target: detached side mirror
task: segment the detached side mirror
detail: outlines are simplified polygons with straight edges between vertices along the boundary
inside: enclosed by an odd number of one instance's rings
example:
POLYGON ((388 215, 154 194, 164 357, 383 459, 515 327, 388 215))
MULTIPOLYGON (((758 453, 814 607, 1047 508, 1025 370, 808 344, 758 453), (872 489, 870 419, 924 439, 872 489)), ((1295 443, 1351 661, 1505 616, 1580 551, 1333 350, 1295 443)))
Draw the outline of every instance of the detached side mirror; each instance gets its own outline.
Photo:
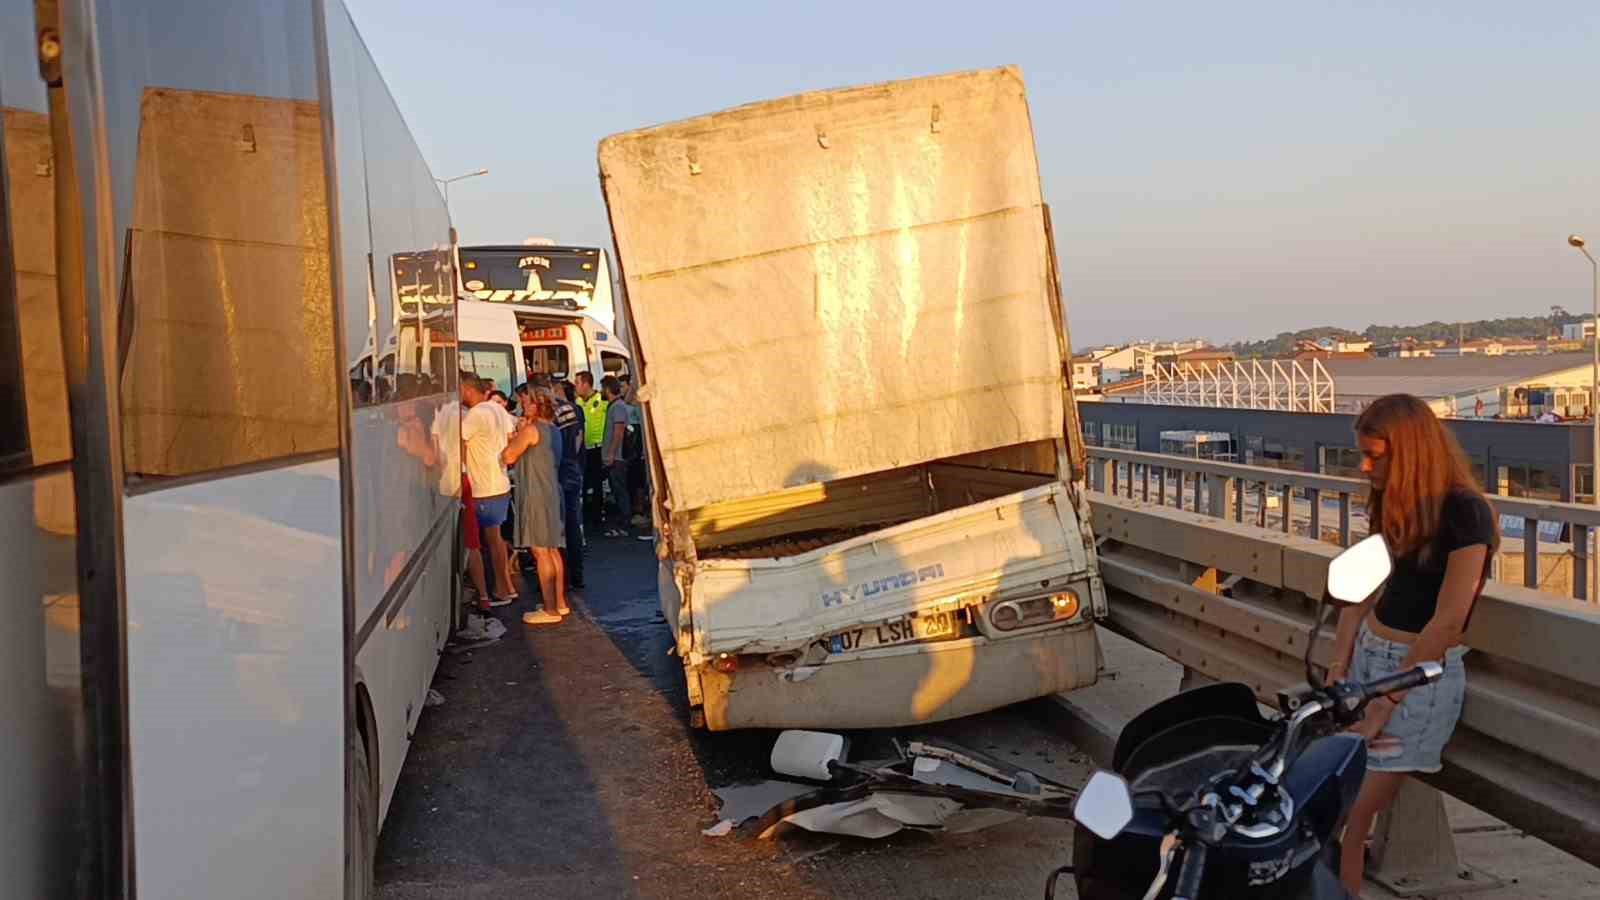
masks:
POLYGON ((1358 604, 1366 600, 1392 573, 1392 563, 1388 548, 1381 534, 1374 534, 1345 550, 1328 565, 1327 593, 1332 599, 1348 604, 1358 604))
POLYGON ((1133 812, 1131 791, 1126 781, 1121 777, 1106 771, 1097 771, 1089 780, 1080 792, 1074 805, 1074 819, 1102 839, 1111 840, 1121 833, 1133 819, 1133 812))

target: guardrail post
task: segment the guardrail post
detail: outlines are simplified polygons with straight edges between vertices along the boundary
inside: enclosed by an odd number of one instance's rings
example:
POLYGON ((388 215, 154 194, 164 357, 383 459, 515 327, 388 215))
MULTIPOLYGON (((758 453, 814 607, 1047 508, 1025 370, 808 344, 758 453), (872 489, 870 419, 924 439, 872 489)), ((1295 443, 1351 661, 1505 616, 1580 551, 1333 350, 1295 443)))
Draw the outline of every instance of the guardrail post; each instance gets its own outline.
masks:
POLYGON ((1234 487, 1235 479, 1227 477, 1212 475, 1207 475, 1209 512, 1211 516, 1225 520, 1233 517, 1230 510, 1234 495, 1234 487))
POLYGON ((1151 465, 1145 464, 1142 470, 1142 501, 1149 502, 1150 497, 1151 475, 1151 465))
POLYGON ((1524 555, 1523 576, 1525 587, 1537 589, 1539 576, 1538 521, 1528 517, 1524 517, 1523 551, 1524 555))
POLYGON ((1307 490, 1310 506, 1310 514, 1308 526, 1311 539, 1320 541, 1322 537, 1321 526, 1322 519, 1320 502, 1322 492, 1318 489, 1312 488, 1307 490))
POLYGON ((1156 476, 1158 496, 1157 506, 1166 506, 1167 484, 1167 470, 1164 466, 1157 469, 1156 476))
POLYGON ((1234 521, 1241 523, 1244 521, 1244 510, 1246 503, 1246 499, 1247 483, 1242 479, 1234 479, 1234 521))
POLYGON ((1412 778, 1407 778, 1390 810, 1380 817, 1375 830, 1372 851, 1374 865, 1368 868, 1367 877, 1400 897, 1462 893, 1496 889, 1505 885, 1500 879, 1461 862, 1457 853, 1452 831, 1440 792, 1412 778))
POLYGON ((1289 484, 1284 484, 1281 489, 1282 529, 1283 533, 1288 534, 1292 533, 1293 493, 1293 486, 1289 484))
POLYGON ((1350 546, 1352 542, 1351 527, 1351 494, 1341 492, 1339 496, 1339 533, 1340 545, 1346 547, 1350 546))
POLYGON ((1108 493, 1114 479, 1115 461, 1107 458, 1101 458, 1098 466, 1094 467, 1098 476, 1097 490, 1102 493, 1108 493))
POLYGON ((1573 524, 1571 528, 1571 538, 1574 551, 1573 586, 1575 598, 1587 602, 1591 602, 1589 583, 1589 530, 1587 526, 1573 524))

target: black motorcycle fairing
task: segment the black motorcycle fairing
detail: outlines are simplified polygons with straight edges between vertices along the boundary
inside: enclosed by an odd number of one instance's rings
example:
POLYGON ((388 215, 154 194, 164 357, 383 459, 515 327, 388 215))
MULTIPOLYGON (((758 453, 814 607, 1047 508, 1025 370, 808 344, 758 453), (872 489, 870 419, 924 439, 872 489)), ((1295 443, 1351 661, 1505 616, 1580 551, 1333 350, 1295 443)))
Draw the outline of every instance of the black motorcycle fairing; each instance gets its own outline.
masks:
MULTIPOLYGON (((1074 834, 1074 858, 1082 900, 1112 900, 1139 895, 1155 876, 1159 843, 1172 825, 1170 813, 1152 795, 1137 792, 1150 788, 1189 793, 1210 779, 1233 768, 1272 735, 1272 725, 1261 715, 1248 688, 1241 685, 1213 685, 1177 696, 1151 709, 1161 714, 1140 717, 1125 730, 1117 748, 1121 774, 1129 778, 1136 793, 1134 819, 1116 840, 1102 841, 1081 827, 1074 834), (1199 693, 1192 707, 1174 702, 1199 693)), ((1355 735, 1337 734, 1308 741, 1284 776, 1284 786, 1294 801, 1294 826, 1275 838, 1252 840, 1231 834, 1211 855, 1207 893, 1209 898, 1280 898, 1286 900, 1344 900, 1348 897, 1328 867, 1334 839, 1359 788, 1365 769, 1365 744, 1355 735), (1273 883, 1252 885, 1251 880, 1278 877, 1273 883), (1306 829, 1319 838, 1307 843, 1306 829)))
POLYGON ((1133 751, 1151 738, 1176 726, 1202 719, 1230 719, 1258 723, 1263 727, 1271 727, 1260 711, 1253 693, 1248 686, 1240 683, 1215 683, 1180 693, 1145 710, 1127 724, 1119 736, 1113 753, 1112 770, 1126 774, 1125 765, 1133 751))
POLYGON ((1316 834, 1337 835, 1344 825, 1344 818, 1354 802, 1364 778, 1367 756, 1365 743, 1359 736, 1348 733, 1339 733, 1312 741, 1299 755, 1284 776, 1284 786, 1296 803, 1296 821, 1308 823, 1316 834))

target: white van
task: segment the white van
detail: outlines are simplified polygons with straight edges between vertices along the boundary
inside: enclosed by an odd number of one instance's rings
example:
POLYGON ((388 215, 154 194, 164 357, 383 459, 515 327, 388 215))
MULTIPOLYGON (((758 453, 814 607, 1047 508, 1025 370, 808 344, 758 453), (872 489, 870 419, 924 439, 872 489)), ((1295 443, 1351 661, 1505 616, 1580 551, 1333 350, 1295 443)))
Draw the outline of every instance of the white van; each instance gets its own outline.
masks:
POLYGON ((507 395, 533 373, 543 372, 558 380, 574 378, 578 372, 589 371, 598 386, 604 375, 632 372, 631 355, 608 327, 588 316, 557 310, 500 302, 461 299, 458 305, 459 359, 461 368, 492 379, 507 395))

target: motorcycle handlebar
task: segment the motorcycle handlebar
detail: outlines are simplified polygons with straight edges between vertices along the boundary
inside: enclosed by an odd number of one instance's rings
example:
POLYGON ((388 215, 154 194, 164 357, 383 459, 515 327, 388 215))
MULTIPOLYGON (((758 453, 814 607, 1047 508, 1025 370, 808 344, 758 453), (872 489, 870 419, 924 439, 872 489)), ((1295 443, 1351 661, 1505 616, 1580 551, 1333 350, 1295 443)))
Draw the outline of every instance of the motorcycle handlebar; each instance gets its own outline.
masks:
POLYGON ((1173 900, 1199 900, 1207 864, 1208 848, 1202 841, 1195 840, 1187 843, 1174 888, 1173 900))
POLYGON ((1437 662, 1430 661, 1422 663, 1414 668, 1366 683, 1361 685, 1362 701, 1364 702, 1396 692, 1408 690, 1437 681, 1443 676, 1443 667, 1437 662))

